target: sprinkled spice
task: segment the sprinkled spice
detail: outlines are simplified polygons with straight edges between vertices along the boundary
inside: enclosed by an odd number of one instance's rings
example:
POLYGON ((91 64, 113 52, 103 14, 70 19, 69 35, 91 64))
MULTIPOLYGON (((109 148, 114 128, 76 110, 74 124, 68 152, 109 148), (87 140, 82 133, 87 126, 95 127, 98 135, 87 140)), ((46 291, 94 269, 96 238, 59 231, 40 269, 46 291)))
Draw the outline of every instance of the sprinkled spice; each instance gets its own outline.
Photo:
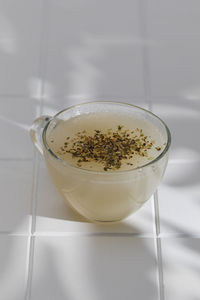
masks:
POLYGON ((161 147, 155 147, 156 150, 159 151, 161 150, 161 147))
MULTIPOLYGON (((153 147, 158 151, 160 151, 162 147, 156 147, 154 146, 155 142, 149 137, 144 135, 143 130, 138 128, 132 132, 128 129, 124 129, 124 126, 118 125, 116 130, 109 129, 105 132, 96 129, 93 134, 88 135, 86 130, 79 132, 72 138, 66 137, 67 143, 66 141, 57 153, 63 155, 69 152, 73 158, 77 158, 77 166, 82 168, 82 164, 86 162, 95 162, 101 164, 105 172, 106 171, 111 170, 115 170, 120 168, 123 162, 137 155, 145 157, 149 160, 153 159, 152 157, 148 157, 148 150, 153 147)), ((133 163, 127 162, 127 165, 133 166, 133 163)))

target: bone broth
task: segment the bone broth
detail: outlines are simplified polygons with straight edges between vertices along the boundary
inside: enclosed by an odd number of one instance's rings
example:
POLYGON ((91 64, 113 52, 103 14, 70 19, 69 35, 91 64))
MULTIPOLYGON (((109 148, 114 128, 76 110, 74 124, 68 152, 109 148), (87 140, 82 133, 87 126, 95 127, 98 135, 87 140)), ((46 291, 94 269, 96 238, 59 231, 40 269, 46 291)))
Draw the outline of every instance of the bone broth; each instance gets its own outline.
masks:
POLYGON ((142 119, 124 118, 123 115, 107 113, 94 113, 75 117, 65 121, 60 121, 48 138, 48 143, 52 151, 59 157, 71 165, 84 169, 96 171, 122 171, 132 169, 146 164, 160 154, 164 143, 161 133, 149 122, 142 119))
POLYGON ((161 160, 155 165, 151 165, 141 168, 149 163, 162 153, 165 146, 166 140, 161 131, 151 122, 142 117, 129 115, 118 112, 93 112, 79 115, 72 117, 67 120, 57 119, 55 124, 47 134, 46 138, 48 146, 58 159, 52 159, 46 154, 47 166, 59 192, 77 211, 90 219, 105 221, 116 221, 126 216, 140 207, 151 195, 161 178, 167 162, 167 157, 161 160), (64 161, 61 165, 60 160, 64 161))

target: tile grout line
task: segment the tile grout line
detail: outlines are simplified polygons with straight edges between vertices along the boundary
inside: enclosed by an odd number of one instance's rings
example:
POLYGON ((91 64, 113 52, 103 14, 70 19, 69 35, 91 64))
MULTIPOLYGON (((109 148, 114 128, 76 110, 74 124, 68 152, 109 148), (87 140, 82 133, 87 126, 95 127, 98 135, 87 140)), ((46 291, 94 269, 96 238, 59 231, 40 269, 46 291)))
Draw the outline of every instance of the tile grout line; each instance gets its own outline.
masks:
POLYGON ((158 190, 156 190, 153 196, 154 211, 155 223, 155 228, 156 238, 160 237, 160 224, 159 213, 158 198, 158 190))
POLYGON ((34 166, 32 184, 32 197, 31 206, 32 204, 31 210, 32 214, 31 218, 30 231, 28 242, 27 256, 28 256, 27 266, 26 287, 25 300, 29 300, 30 298, 31 287, 32 281, 33 266, 34 248, 34 242, 35 238, 33 234, 34 234, 36 222, 36 212, 37 204, 36 206, 37 200, 38 178, 39 166, 39 162, 37 150, 35 148, 34 155, 34 166))
POLYGON ((18 93, 20 94, 13 94, 5 93, 7 94, 1 93, 0 92, 0 97, 7 98, 12 98, 19 99, 17 98, 22 99, 20 98, 27 99, 32 99, 32 98, 29 93, 25 94, 27 93, 23 94, 18 93))
POLYGON ((161 244, 160 227, 159 209, 158 198, 158 192, 157 189, 153 196, 154 213, 155 221, 155 226, 156 238, 155 240, 157 257, 158 273, 159 291, 159 299, 161 300, 165 300, 164 284, 163 269, 162 250, 161 244))
MULTIPOLYGON (((122 236, 128 237, 130 236, 134 238, 151 238, 174 239, 200 239, 200 233, 194 233, 196 234, 188 233, 160 233, 157 238, 156 236, 155 229, 153 234, 147 233, 122 232, 90 232, 75 232, 71 231, 67 232, 66 231, 60 232, 35 232, 34 234, 30 234, 21 232, 1 231, 0 232, 0 236, 21 237, 23 237, 30 238, 31 236, 35 238, 38 237, 68 237, 75 236, 73 237, 86 236, 105 236, 113 237, 117 236, 124 237, 122 236)), ((152 204, 153 209, 154 209, 154 205, 152 204)), ((154 229, 155 227, 155 223, 153 227, 154 229)), ((153 217, 155 217, 154 214, 153 217)))
MULTIPOLYGON (((150 75, 150 68, 148 56, 148 49, 147 44, 148 40, 147 27, 147 4, 146 0, 139 0, 138 4, 140 32, 143 44, 141 48, 143 61, 143 70, 144 90, 145 98, 148 105, 148 109, 152 112, 151 90, 150 75)), ((158 269, 157 270, 158 280, 159 296, 159 300, 164 300, 165 298, 164 290, 163 271, 162 257, 161 240, 159 236, 160 232, 159 210, 158 203, 158 195, 157 190, 153 196, 153 200, 152 204, 154 220, 154 228, 155 240, 156 256, 158 269)))
POLYGON ((162 255, 161 240, 162 239, 158 238, 156 240, 157 253, 158 261, 158 268, 159 284, 159 296, 160 300, 165 300, 165 294, 164 283, 163 270, 162 255))
MULTIPOLYGON (((27 264, 26 283, 25 300, 30 300, 31 296, 31 292, 33 273, 34 258, 35 242, 35 237, 34 235, 36 227, 37 206, 37 202, 38 196, 37 198, 38 188, 38 180, 40 160, 39 159, 39 153, 35 152, 38 150, 34 150, 34 167, 32 185, 32 199, 31 203, 32 207, 31 209, 32 213, 32 218, 30 226, 30 232, 28 244, 27 255, 28 259, 27 264)), ((39 67, 39 76, 41 81, 40 92, 40 100, 39 98, 40 103, 38 111, 38 115, 42 114, 43 103, 44 89, 44 81, 45 59, 45 52, 46 48, 45 41, 45 36, 47 33, 46 19, 46 15, 47 5, 46 0, 43 0, 42 6, 41 21, 41 29, 40 44, 39 67)))
POLYGON ((43 0, 44 2, 43 7, 44 5, 43 18, 43 30, 42 37, 41 54, 40 59, 41 71, 40 69, 41 77, 41 114, 43 113, 45 96, 45 79, 47 64, 47 59, 48 47, 47 45, 49 29, 48 26, 49 7, 46 2, 48 0, 43 0), (46 4, 46 6, 45 7, 45 2, 46 4))
POLYGON ((5 162, 3 161, 8 162, 9 161, 14 162, 12 161, 17 162, 23 162, 30 161, 28 162, 33 161, 33 158, 30 158, 26 157, 28 158, 13 157, 1 158, 0 156, 0 162, 5 162))
POLYGON ((146 233, 141 233, 123 232, 103 232, 105 231, 97 232, 72 232, 68 231, 70 232, 44 232, 36 233, 35 232, 34 237, 81 237, 79 236, 84 237, 124 237, 143 238, 151 238, 151 239, 155 237, 154 235, 146 233))
POLYGON ((141 44, 142 60, 143 78, 144 94, 145 102, 147 103, 149 111, 152 107, 151 99, 150 94, 151 96, 150 79, 150 72, 148 56, 147 39, 148 35, 147 34, 146 13, 146 1, 144 0, 138 0, 138 7, 139 23, 139 27, 141 38, 141 44))

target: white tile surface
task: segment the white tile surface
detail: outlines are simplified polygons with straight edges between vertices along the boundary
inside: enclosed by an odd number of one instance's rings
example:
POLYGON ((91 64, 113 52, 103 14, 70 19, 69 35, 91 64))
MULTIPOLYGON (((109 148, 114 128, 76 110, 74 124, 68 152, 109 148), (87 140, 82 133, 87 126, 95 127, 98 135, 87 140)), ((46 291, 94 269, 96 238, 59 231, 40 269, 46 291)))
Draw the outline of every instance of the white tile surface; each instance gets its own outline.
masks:
POLYGON ((200 234, 200 220, 199 215, 200 209, 200 205, 199 201, 200 197, 200 163, 192 162, 185 162, 181 163, 177 163, 169 164, 165 177, 158 191, 160 221, 161 227, 161 234, 170 233, 176 233, 185 235, 200 234))
POLYGON ((38 191, 37 216, 36 225, 36 230, 37 234, 53 233, 76 232, 86 232, 90 233, 95 232, 118 232, 142 234, 153 235, 153 228, 152 205, 152 199, 148 200, 143 207, 129 217, 125 220, 119 223, 107 225, 95 224, 90 223, 78 214, 67 205, 58 193, 55 188, 49 176, 46 168, 44 162, 40 164, 38 191))
POLYGON ((158 299, 157 285, 156 278, 157 274, 154 247, 154 241, 151 239, 139 239, 131 237, 122 237, 118 238, 114 237, 41 237, 36 239, 35 257, 34 262, 32 292, 31 300, 47 299, 52 300, 58 299, 61 300, 68 299, 107 300, 114 299, 119 300, 123 299, 130 300, 134 299, 141 300, 145 299, 152 300, 158 299))
POLYGON ((47 59, 45 90, 45 96, 52 99, 55 97, 66 95, 76 98, 80 96, 87 97, 92 97, 100 95, 130 97, 144 95, 143 86, 142 59, 141 46, 142 40, 141 41, 138 17, 138 2, 134 0, 117 1, 113 0, 109 1, 109 5, 106 0, 94 2, 90 0, 78 1, 56 1, 49 0, 48 22, 47 59))
POLYGON ((33 146, 29 134, 29 129, 32 123, 36 116, 36 110, 39 104, 33 100, 27 98, 25 99, 18 97, 0 97, 0 138, 1 142, 0 153, 0 159, 20 158, 21 159, 32 158, 33 154, 33 146))
POLYGON ((166 1, 153 0, 149 1, 146 1, 147 9, 147 25, 148 34, 151 36, 161 40, 164 39, 171 39, 178 40, 182 39, 185 40, 198 39, 199 37, 200 15, 200 2, 197 0, 193 0, 189 1, 185 0, 170 0, 166 1))
POLYGON ((28 233, 29 229, 31 202, 32 175, 32 162, 24 161, 0 161, 0 188, 1 192, 0 211, 0 232, 7 232, 28 233))
POLYGON ((182 97, 187 98, 188 93, 195 93, 196 97, 200 98, 199 80, 200 74, 200 66, 199 57, 200 45, 199 30, 198 30, 200 23, 200 2, 196 0, 189 1, 185 0, 171 0, 163 2, 154 0, 150 1, 146 1, 147 21, 146 19, 147 35, 149 42, 148 53, 150 72, 151 91, 152 97, 182 97))
POLYGON ((27 256, 27 237, 18 236, 16 237, 12 236, 0 235, 0 295, 0 299, 5 300, 20 300, 25 299, 26 278, 27 256))
POLYGON ((199 254, 200 250, 200 239, 181 239, 162 239, 162 245, 164 265, 164 273, 165 295, 165 300, 171 300, 175 299, 178 300, 199 300, 200 290, 199 280, 200 268, 199 254))
MULTIPOLYGON (((39 172, 35 181, 36 192, 33 196, 33 147, 28 131, 32 122, 39 113, 40 100, 43 99, 43 113, 52 115, 65 107, 82 102, 96 100, 113 100, 127 102, 147 108, 148 104, 143 101, 151 100, 153 111, 167 122, 172 132, 172 148, 169 167, 162 183, 158 190, 159 220, 160 225, 164 282, 164 300, 199 300, 200 291, 199 284, 200 265, 199 261, 200 239, 187 238, 200 236, 199 210, 200 188, 200 144, 199 140, 200 116, 200 64, 199 60, 200 46, 199 26, 200 22, 200 2, 196 0, 170 0, 163 2, 156 0, 95 1, 89 0, 66 1, 41 0, 20 1, 3 0, 0 4, 0 138, 1 142, 0 153, 0 300, 67 300, 123 300, 159 300, 158 272, 156 259, 155 242, 152 237, 155 233, 152 198, 140 210, 122 222, 108 226, 89 223, 67 206, 55 189, 48 175, 43 159, 40 159, 39 172), (31 203, 33 197, 33 211, 37 210, 34 247, 30 247, 31 203), (30 281, 30 298, 25 296, 28 277, 30 281)), ((162 264, 159 269, 162 273, 162 264)))
POLYGON ((40 47, 42 24, 42 5, 43 1, 36 0, 25 1, 27 0, 18 0, 16 5, 12 0, 3 0, 0 4, 1 17, 0 24, 0 63, 1 67, 0 72, 0 94, 19 95, 26 94, 24 95, 29 95, 30 93, 32 81, 40 76, 39 71, 39 63, 40 47))
POLYGON ((200 45, 200 39, 196 39, 192 41, 184 40, 161 40, 155 41, 153 46, 149 47, 149 65, 150 71, 151 93, 152 98, 155 97, 170 97, 174 98, 178 97, 182 97, 187 99, 189 93, 195 94, 198 99, 200 98, 199 82, 200 72, 200 63, 199 59, 200 45))
POLYGON ((200 103, 197 101, 189 101, 183 100, 178 103, 178 101, 170 101, 166 102, 161 99, 158 102, 154 101, 152 106, 153 112, 162 118, 166 123, 170 129, 172 136, 172 143, 170 157, 171 160, 175 160, 200 161, 200 144, 199 139, 200 117, 200 103))

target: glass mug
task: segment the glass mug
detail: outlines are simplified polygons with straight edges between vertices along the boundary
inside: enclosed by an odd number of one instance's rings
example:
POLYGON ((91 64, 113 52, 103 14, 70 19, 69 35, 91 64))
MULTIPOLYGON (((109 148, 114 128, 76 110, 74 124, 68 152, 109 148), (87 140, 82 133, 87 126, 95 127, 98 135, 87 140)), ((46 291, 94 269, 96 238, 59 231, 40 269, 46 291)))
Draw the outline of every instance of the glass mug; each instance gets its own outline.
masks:
POLYGON ((43 116, 35 120, 30 130, 30 134, 33 142, 45 159, 49 173, 58 191, 66 202, 70 204, 72 208, 88 219, 94 222, 113 222, 121 220, 137 210, 149 199, 156 189, 164 174, 168 161, 169 150, 171 142, 171 137, 169 129, 162 120, 150 112, 146 110, 136 106, 124 103, 114 102, 99 101, 97 102, 90 102, 77 105, 65 109, 58 113, 53 117, 47 116, 43 116), (162 152, 156 158, 142 166, 130 170, 111 172, 87 170, 71 165, 57 156, 50 148, 48 144, 48 137, 61 120, 68 120, 73 117, 96 112, 116 112, 135 117, 144 119, 153 124, 160 132, 164 138, 165 146, 162 152))

